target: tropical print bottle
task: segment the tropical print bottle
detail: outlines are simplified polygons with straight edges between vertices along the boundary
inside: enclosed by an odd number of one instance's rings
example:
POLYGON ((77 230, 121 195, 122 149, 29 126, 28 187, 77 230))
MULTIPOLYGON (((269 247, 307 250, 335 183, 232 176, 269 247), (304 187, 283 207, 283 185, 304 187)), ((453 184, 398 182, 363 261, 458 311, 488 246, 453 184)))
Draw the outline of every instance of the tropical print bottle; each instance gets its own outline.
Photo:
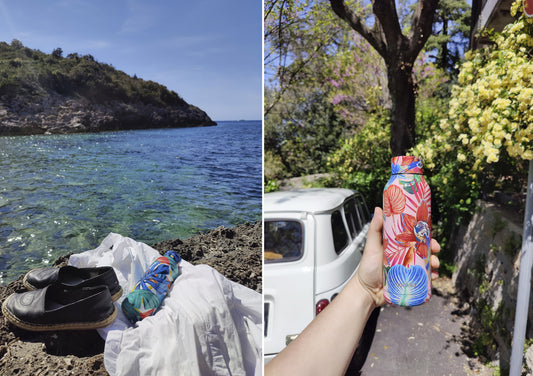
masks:
POLYGON ((422 162, 419 158, 411 156, 399 156, 391 158, 391 176, 384 189, 383 196, 383 214, 384 218, 383 235, 383 245, 384 249, 383 270, 384 296, 386 301, 393 304, 403 306, 416 306, 428 301, 431 296, 430 245, 431 237, 431 193, 430 188, 423 176, 422 162))
POLYGON ((179 276, 180 272, 179 264, 181 260, 180 254, 172 250, 168 250, 163 256, 159 257, 153 262, 139 281, 123 301, 121 305, 123 312, 130 322, 134 324, 136 322, 154 314, 166 296, 174 280, 179 276))

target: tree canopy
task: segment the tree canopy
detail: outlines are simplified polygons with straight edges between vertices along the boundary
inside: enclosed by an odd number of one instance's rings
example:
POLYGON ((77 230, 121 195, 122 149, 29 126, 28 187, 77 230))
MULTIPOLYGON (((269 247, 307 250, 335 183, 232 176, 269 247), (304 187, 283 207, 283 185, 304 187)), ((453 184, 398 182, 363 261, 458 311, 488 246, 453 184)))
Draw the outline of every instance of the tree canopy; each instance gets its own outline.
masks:
POLYGON ((432 34, 427 41, 425 48, 430 54, 435 61, 438 67, 443 69, 451 75, 456 75, 458 72, 457 66, 468 47, 470 30, 471 7, 467 4, 465 0, 440 0, 435 15, 432 34))
MULTIPOLYGON (((390 88, 391 69, 371 43, 349 25, 338 18, 328 3, 309 0, 266 0, 265 7, 265 166, 267 179, 327 171, 325 156, 336 148, 343 139, 353 135, 376 114, 388 118, 386 122, 378 122, 384 126, 391 126, 391 119, 394 107, 406 110, 407 106, 395 105, 390 88), (297 163, 298 155, 307 162, 297 163)), ((412 96, 401 96, 401 100, 413 101, 411 110, 415 110, 415 102, 422 109, 447 78, 433 66, 425 53, 417 53, 408 73, 402 75, 411 84, 412 96)), ((398 8, 397 22, 402 25, 403 36, 400 40, 406 41, 411 34, 412 14, 406 4, 398 8)), ((349 1, 344 4, 362 20, 370 23, 374 16, 372 7, 355 1, 349 1)), ((414 142, 418 115, 414 112, 409 130, 414 142)), ((389 137, 388 142, 401 140, 397 133, 389 137)), ((397 87, 398 78, 394 75, 393 86, 397 87)), ((432 117, 429 110, 424 116, 432 117)))

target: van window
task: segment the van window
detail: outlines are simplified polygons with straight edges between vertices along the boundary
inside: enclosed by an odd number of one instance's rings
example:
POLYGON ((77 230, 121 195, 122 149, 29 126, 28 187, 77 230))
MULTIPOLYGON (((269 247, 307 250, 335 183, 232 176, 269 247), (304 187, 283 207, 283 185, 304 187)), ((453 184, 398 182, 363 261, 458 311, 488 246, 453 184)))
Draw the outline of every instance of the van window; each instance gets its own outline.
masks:
POLYGON ((361 214, 362 212, 364 223, 365 223, 369 222, 371 220, 371 216, 369 210, 363 197, 362 196, 358 196, 357 199, 359 207, 362 209, 361 214))
POLYGON ((332 231, 333 235, 334 247, 337 254, 341 253, 343 249, 347 246, 349 238, 347 233, 346 228, 342 219, 341 211, 337 210, 332 213, 331 218, 332 231))
POLYGON ((275 220, 269 221, 265 221, 264 238, 264 259, 265 263, 282 262, 295 261, 301 258, 303 254, 303 227, 302 223, 294 220, 275 220))
POLYGON ((354 199, 351 199, 344 204, 344 210, 346 221, 348 225, 350 233, 352 238, 355 238, 358 233, 362 230, 362 226, 361 221, 357 212, 354 199))

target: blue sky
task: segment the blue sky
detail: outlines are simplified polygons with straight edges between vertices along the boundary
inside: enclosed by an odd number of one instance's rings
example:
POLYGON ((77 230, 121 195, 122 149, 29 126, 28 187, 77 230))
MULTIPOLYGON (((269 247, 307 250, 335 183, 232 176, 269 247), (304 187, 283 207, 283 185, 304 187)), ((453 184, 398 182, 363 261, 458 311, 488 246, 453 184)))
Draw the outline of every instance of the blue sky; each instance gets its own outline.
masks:
POLYGON ((156 81, 175 91, 188 102, 201 108, 214 120, 262 119, 262 0, 196 0, 192 1, 176 0, 106 0, 63 0, 53 1, 31 0, 0 0, 0 40, 8 43, 17 38, 27 47, 50 53, 57 47, 63 48, 63 57, 70 53, 91 54, 99 61, 110 64, 130 75, 136 74, 139 78, 156 81))

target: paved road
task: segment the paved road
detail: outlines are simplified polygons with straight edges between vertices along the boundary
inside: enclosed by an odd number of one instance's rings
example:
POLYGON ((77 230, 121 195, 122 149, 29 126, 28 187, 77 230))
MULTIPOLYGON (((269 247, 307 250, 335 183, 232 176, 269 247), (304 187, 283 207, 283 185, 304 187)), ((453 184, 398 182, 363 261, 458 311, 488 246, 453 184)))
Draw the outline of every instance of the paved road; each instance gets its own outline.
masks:
MULTIPOLYGON (((436 376, 477 375, 487 376, 493 374, 493 370, 479 363, 477 359, 469 358, 461 349, 459 340, 464 319, 453 313, 458 308, 450 296, 439 296, 434 294, 430 302, 417 307, 407 308, 387 305, 379 309, 369 321, 367 336, 372 336, 372 320, 374 319, 375 327, 374 336, 363 366, 354 361, 347 374, 368 376, 379 375, 427 375, 436 376)), ((358 356, 359 362, 361 362, 361 355, 358 356)))

